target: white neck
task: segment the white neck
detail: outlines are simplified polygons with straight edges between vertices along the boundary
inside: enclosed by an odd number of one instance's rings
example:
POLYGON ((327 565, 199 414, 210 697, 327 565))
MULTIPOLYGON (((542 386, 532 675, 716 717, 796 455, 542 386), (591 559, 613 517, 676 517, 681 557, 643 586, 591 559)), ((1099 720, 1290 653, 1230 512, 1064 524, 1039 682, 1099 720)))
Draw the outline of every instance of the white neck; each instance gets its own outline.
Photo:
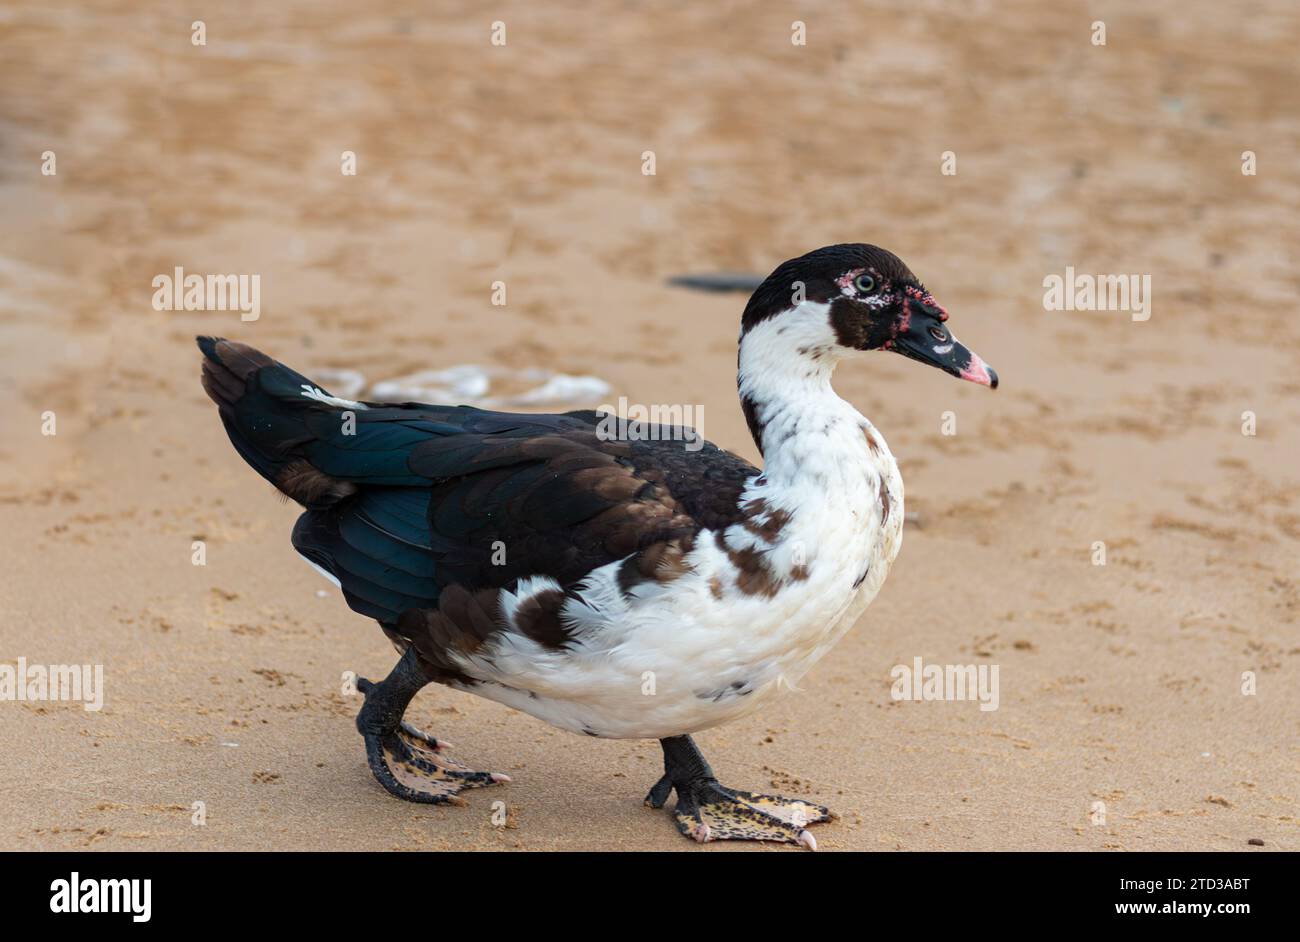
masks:
POLYGON ((796 480, 828 473, 841 458, 840 440, 861 439, 860 414, 834 392, 830 382, 835 366, 846 352, 836 342, 827 314, 830 305, 807 301, 754 326, 743 336, 739 351, 738 390, 741 397, 752 404, 762 429, 760 446, 764 457, 764 475, 774 483, 793 484, 796 480), (838 434, 831 434, 835 426, 843 425, 838 434))

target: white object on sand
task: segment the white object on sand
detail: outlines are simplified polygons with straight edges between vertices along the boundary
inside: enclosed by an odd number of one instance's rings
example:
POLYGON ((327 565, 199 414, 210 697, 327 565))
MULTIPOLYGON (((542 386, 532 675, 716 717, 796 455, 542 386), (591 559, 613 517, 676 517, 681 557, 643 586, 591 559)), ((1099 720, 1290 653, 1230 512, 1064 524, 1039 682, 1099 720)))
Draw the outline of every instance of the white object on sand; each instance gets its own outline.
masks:
POLYGON ((423 370, 401 377, 374 383, 369 396, 378 401, 419 401, 496 406, 522 405, 535 406, 586 401, 598 401, 607 395, 611 388, 608 383, 594 376, 565 374, 539 368, 528 368, 516 371, 470 364, 465 364, 437 370, 423 370), (509 379, 534 384, 532 388, 518 394, 495 396, 489 395, 494 379, 509 379))
POLYGON ((364 375, 357 370, 340 368, 330 368, 326 367, 313 370, 313 379, 317 380, 323 387, 331 389, 334 395, 343 399, 355 399, 366 386, 367 381, 364 375))

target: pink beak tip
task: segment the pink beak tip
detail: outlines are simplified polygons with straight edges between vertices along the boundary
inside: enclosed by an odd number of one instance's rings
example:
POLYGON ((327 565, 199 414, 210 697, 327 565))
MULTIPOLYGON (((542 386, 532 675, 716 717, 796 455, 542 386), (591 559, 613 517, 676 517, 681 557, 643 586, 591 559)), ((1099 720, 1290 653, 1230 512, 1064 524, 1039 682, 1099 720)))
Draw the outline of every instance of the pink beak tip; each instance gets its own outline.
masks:
POLYGON ((992 369, 976 354, 972 353, 970 364, 959 373, 962 379, 995 389, 998 387, 998 378, 996 372, 992 369))

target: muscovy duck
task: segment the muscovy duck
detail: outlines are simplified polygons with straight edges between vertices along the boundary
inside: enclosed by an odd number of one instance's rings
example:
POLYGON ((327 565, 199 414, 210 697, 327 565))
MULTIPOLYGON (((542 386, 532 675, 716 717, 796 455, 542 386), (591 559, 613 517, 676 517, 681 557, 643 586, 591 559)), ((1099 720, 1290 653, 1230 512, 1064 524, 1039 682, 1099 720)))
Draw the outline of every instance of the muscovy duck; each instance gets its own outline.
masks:
POLYGON ((443 743, 403 720, 416 692, 432 681, 487 697, 571 731, 599 737, 660 739, 665 771, 645 800, 658 810, 674 791, 677 829, 696 840, 751 839, 817 846, 808 826, 831 818, 828 808, 806 801, 732 789, 720 784, 689 734, 741 717, 802 676, 851 627, 880 588, 901 545, 904 510, 900 472, 880 432, 830 387, 835 364, 854 351, 891 350, 976 383, 997 387, 996 373, 951 335, 946 312, 897 256, 873 245, 842 243, 780 264, 754 292, 741 319, 737 387, 747 424, 763 456, 763 470, 680 429, 647 426, 588 410, 555 415, 502 413, 463 406, 348 401, 331 396, 300 374, 244 343, 201 336, 202 381, 236 450, 256 471, 305 508, 292 533, 295 550, 339 586, 352 610, 376 619, 401 656, 383 682, 357 681, 365 700, 357 718, 372 774, 393 796, 421 803, 458 802, 461 790, 508 781, 503 774, 474 771, 444 754, 443 743))

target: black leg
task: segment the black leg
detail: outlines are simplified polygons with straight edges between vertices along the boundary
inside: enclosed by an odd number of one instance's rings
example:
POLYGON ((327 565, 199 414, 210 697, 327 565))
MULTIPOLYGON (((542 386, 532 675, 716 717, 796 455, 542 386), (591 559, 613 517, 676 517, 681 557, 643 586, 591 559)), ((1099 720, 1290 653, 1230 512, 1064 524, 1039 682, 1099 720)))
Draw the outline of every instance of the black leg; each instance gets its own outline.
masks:
POLYGON ((677 782, 688 782, 692 780, 715 780, 711 768, 689 735, 660 739, 664 757, 665 774, 652 788, 646 798, 646 804, 655 809, 662 808, 677 782))
POLYGON ((387 678, 379 684, 358 677, 357 688, 366 698, 356 720, 358 731, 364 736, 369 767, 380 784, 396 797, 419 803, 463 803, 456 796, 465 789, 495 784, 510 779, 503 774, 473 771, 442 753, 445 743, 405 722, 403 716, 412 699, 429 681, 420 667, 414 647, 409 648, 387 678))
POLYGON ((702 842, 726 839, 761 840, 795 843, 816 850, 816 841, 806 827, 833 818, 829 809, 807 801, 735 790, 720 785, 711 768, 689 736, 678 736, 660 740, 664 755, 665 775, 651 788, 645 803, 652 808, 662 808, 671 792, 676 791, 678 799, 672 815, 681 833, 702 842))

